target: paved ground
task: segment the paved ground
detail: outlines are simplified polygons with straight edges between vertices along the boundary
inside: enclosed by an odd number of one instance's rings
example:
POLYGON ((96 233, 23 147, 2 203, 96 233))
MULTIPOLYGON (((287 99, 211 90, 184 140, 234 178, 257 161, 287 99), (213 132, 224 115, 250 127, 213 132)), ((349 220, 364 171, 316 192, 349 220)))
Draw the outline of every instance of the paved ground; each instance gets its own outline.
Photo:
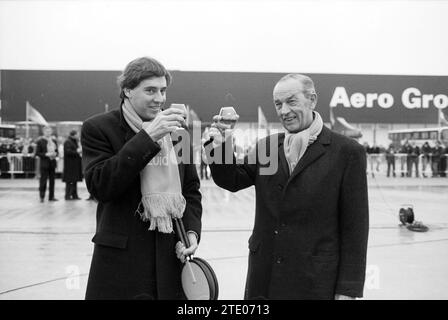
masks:
MULTIPOLYGON (((91 201, 63 201, 64 185, 60 180, 56 181, 58 202, 41 204, 38 198, 37 179, 0 179, 0 299, 83 299, 93 246, 90 240, 94 234, 96 202, 91 201)), ((448 182, 448 178, 387 178, 378 173, 375 178, 369 177, 370 231, 365 299, 448 299, 448 182), (413 205, 417 220, 423 221, 431 229, 425 233, 418 233, 399 227, 398 212, 401 206, 408 203, 413 205)), ((220 299, 242 299, 247 265, 247 243, 253 223, 254 213, 254 192, 252 188, 233 194, 219 188, 210 181, 203 181, 201 188, 203 196, 203 239, 196 255, 206 258, 217 272, 220 288, 220 299)), ((89 196, 85 188, 81 183, 80 194, 84 199, 89 196)))

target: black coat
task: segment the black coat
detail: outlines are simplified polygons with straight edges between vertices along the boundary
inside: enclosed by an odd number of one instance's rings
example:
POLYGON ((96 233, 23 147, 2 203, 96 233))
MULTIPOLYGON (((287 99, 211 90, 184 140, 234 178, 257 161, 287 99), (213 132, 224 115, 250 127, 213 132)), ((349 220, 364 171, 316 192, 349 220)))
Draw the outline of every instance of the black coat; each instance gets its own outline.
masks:
MULTIPOLYGON (((356 142, 333 132, 324 127, 317 140, 308 148, 290 176, 283 148, 284 134, 276 135, 278 141, 273 147, 277 153, 278 168, 273 175, 260 175, 260 169, 267 166, 257 157, 256 164, 246 164, 230 165, 210 164, 213 178, 217 185, 233 192, 255 185, 256 197, 256 208, 254 229, 249 241, 249 258, 245 297, 247 299, 333 299, 336 293, 351 296, 362 297, 365 277, 368 230, 368 201, 366 175, 366 164, 364 148, 356 142)), ((257 150, 263 145, 269 146, 273 135, 258 143, 257 150)))
POLYGON ((63 175, 62 180, 69 183, 74 182, 82 181, 83 176, 82 173, 82 164, 81 157, 77 150, 79 146, 76 138, 68 137, 64 144, 64 160, 63 175))
MULTIPOLYGON (((166 234, 155 231, 149 231, 149 222, 143 222, 136 211, 141 198, 139 173, 160 150, 159 145, 151 139, 144 130, 136 134, 130 128, 124 119, 121 111, 116 110, 92 117, 84 122, 81 135, 83 154, 82 158, 86 184, 89 191, 98 201, 96 233, 92 240, 95 244, 87 287, 86 299, 184 299, 184 295, 181 286, 180 278, 182 265, 175 255, 175 246, 177 239, 174 233, 166 234)), ((182 219, 186 229, 201 234, 201 218, 202 214, 200 184, 194 164, 179 164, 179 170, 183 195, 188 203, 182 219)))
MULTIPOLYGON (((36 143, 36 154, 40 159, 40 170, 53 170, 55 169, 57 164, 56 159, 50 159, 47 155, 46 157, 47 150, 47 146, 48 142, 45 138, 41 137, 36 143)), ((55 151, 58 156, 58 149, 56 140, 52 140, 56 146, 55 151)))

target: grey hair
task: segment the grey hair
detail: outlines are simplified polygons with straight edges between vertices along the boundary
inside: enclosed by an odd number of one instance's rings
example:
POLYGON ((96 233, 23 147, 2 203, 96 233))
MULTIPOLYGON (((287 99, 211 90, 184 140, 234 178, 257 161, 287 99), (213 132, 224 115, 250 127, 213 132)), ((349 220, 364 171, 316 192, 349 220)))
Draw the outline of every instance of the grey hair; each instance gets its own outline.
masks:
POLYGON ((317 95, 314 84, 313 80, 309 77, 302 74, 293 73, 283 76, 277 83, 291 79, 297 80, 300 81, 303 87, 303 92, 308 96, 313 94, 317 95))

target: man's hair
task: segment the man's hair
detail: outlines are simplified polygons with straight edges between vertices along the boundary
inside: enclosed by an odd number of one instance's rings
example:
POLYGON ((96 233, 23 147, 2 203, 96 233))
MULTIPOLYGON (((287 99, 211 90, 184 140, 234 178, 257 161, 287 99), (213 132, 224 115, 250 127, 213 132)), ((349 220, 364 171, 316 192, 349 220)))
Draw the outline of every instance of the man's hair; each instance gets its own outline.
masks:
POLYGON ((71 136, 75 136, 77 133, 77 131, 75 130, 71 130, 69 134, 71 136))
POLYGON ((151 78, 158 77, 165 77, 168 87, 171 82, 171 75, 167 69, 158 61, 150 57, 142 57, 134 60, 128 63, 123 72, 118 76, 117 81, 118 85, 120 88, 120 98, 123 99, 125 98, 124 89, 133 89, 139 85, 141 81, 151 78))
POLYGON ((287 81, 285 80, 293 79, 297 80, 301 82, 303 87, 303 91, 305 95, 317 94, 315 88, 313 80, 309 77, 305 75, 293 73, 285 75, 277 82, 287 81))

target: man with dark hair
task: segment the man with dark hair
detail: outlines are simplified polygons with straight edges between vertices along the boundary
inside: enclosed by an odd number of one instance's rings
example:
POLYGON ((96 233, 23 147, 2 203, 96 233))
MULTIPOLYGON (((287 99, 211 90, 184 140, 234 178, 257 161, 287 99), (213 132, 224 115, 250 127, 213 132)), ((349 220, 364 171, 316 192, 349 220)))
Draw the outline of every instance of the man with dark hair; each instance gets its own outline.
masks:
POLYGON ((273 99, 277 114, 287 133, 271 135, 258 141, 254 153, 245 158, 244 163, 237 164, 234 156, 232 162, 226 162, 226 150, 233 150, 227 146, 232 140, 229 133, 230 126, 219 122, 214 124, 208 133, 213 139, 206 142, 206 149, 213 148, 208 154, 210 159, 219 158, 210 164, 213 179, 218 186, 233 192, 255 185, 256 207, 254 230, 249 240, 249 260, 245 295, 245 299, 352 299, 362 297, 365 277, 368 230, 368 203, 366 173, 366 154, 363 147, 355 141, 333 132, 324 126, 320 115, 314 110, 317 103, 317 95, 311 78, 297 74, 291 74, 284 77, 274 86, 273 99), (271 162, 277 162, 278 166, 265 161, 267 153, 271 162), (271 172, 265 170, 269 165, 278 170, 271 172))
POLYGON ((55 183, 55 172, 57 163, 56 159, 58 155, 58 148, 56 140, 52 138, 52 127, 47 126, 43 128, 44 135, 37 141, 36 146, 36 154, 40 159, 40 166, 39 164, 40 172, 39 189, 40 201, 43 202, 45 197, 47 180, 49 180, 49 201, 59 201, 54 197, 55 183))
POLYGON ((79 144, 78 137, 78 133, 76 130, 72 130, 68 138, 64 143, 64 163, 62 180, 66 183, 65 194, 65 200, 80 200, 77 191, 77 182, 82 180, 81 148, 79 144))
POLYGON ((201 230, 201 219, 202 211, 199 179, 194 164, 179 163, 173 147, 175 143, 174 132, 186 124, 183 111, 173 108, 162 110, 166 100, 166 91, 171 79, 169 72, 155 59, 144 57, 130 62, 118 79, 121 101, 120 108, 88 119, 83 124, 81 138, 83 153, 82 157, 86 184, 89 192, 98 201, 96 234, 92 240, 95 244, 87 287, 86 299, 185 299, 180 280, 183 260, 197 249, 201 230), (181 245, 173 231, 173 218, 182 218, 191 245, 188 249, 181 245))

